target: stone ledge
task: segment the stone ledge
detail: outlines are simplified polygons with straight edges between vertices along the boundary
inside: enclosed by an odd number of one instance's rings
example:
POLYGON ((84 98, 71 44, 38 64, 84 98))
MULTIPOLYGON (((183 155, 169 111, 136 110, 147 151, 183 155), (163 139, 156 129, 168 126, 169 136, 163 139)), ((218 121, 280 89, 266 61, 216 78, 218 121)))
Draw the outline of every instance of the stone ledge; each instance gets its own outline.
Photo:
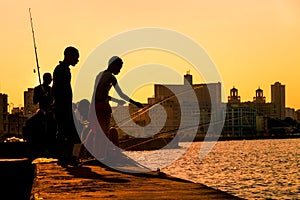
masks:
POLYGON ((201 184, 197 184, 192 182, 169 176, 163 173, 154 172, 143 174, 136 174, 122 173, 115 170, 112 170, 102 165, 96 163, 75 167, 63 168, 57 165, 55 160, 51 162, 40 162, 36 163, 36 174, 31 195, 31 200, 56 199, 54 200, 61 199, 84 200, 91 199, 115 199, 119 200, 130 199, 140 200, 151 199, 223 199, 241 199, 239 198, 218 190, 213 189, 201 184))

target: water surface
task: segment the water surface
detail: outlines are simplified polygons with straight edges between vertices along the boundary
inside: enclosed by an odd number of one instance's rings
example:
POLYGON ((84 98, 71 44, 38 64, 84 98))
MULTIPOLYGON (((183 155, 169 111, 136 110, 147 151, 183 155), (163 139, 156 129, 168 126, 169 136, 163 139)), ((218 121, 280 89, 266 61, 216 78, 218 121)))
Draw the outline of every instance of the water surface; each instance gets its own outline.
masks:
POLYGON ((138 160, 143 164, 153 169, 160 168, 164 172, 168 174, 202 184, 225 191, 236 196, 248 199, 300 199, 300 139, 279 139, 275 140, 253 140, 231 141, 225 141, 217 142, 212 151, 203 158, 199 158, 199 152, 202 142, 193 142, 189 148, 187 143, 180 143, 182 149, 168 150, 163 150, 149 154, 149 152, 132 152, 127 154, 138 160), (185 152, 180 158, 167 165, 169 159, 174 155, 179 155, 185 152))

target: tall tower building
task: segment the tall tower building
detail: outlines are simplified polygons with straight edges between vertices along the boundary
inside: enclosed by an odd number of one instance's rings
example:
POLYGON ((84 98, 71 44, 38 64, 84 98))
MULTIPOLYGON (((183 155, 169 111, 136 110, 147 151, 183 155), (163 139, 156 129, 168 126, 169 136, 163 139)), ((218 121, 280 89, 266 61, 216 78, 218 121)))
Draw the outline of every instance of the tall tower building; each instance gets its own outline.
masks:
POLYGON ((279 82, 277 82, 273 85, 271 85, 271 102, 275 104, 276 114, 277 117, 282 120, 285 118, 285 85, 283 85, 279 82))
POLYGON ((187 70, 186 75, 184 75, 184 85, 188 84, 193 85, 192 75, 191 75, 189 70, 188 72, 187 70))
POLYGON ((8 96, 5 94, 0 93, 0 135, 1 135, 7 132, 8 124, 7 122, 8 118, 8 96))

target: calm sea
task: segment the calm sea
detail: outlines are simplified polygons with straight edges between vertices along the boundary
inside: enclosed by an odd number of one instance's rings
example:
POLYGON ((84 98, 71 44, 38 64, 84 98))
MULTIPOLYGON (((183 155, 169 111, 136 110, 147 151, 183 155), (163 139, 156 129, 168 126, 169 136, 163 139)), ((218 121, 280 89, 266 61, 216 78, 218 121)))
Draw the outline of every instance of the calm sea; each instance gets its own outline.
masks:
POLYGON ((188 143, 180 143, 182 149, 168 150, 161 150, 154 153, 144 152, 132 152, 127 154, 139 161, 143 164, 154 169, 159 168, 164 172, 170 175, 178 177, 215 188, 245 199, 300 199, 300 139, 277 139, 275 140, 253 140, 231 141, 223 141, 217 142, 213 149, 203 158, 199 158, 199 152, 202 142, 198 142, 192 143, 188 149, 188 143), (167 165, 169 157, 182 154, 182 152, 186 152, 180 158, 167 165))

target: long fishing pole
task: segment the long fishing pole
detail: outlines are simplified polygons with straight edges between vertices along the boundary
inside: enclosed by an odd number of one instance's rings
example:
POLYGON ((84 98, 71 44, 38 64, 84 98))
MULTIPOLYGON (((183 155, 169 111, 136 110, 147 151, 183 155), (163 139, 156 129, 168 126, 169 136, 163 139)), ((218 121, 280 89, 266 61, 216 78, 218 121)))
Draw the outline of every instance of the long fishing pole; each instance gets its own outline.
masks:
MULTIPOLYGON (((118 126, 121 126, 126 124, 132 120, 145 113, 151 109, 152 109, 160 104, 164 103, 165 102, 170 99, 175 98, 180 95, 182 95, 189 92, 193 91, 198 88, 203 87, 201 86, 196 86, 192 88, 190 88, 182 92, 180 92, 176 97, 176 94, 172 94, 169 96, 153 104, 148 105, 143 108, 138 110, 133 113, 128 117, 119 122, 118 126)), ((111 113, 113 113, 117 110, 115 110, 111 113)))
POLYGON ((38 76, 40 85, 41 83, 40 71, 39 68, 40 70, 38 59, 37 50, 35 38, 32 19, 31 13, 31 9, 29 8, 30 19, 32 32, 33 37, 33 41, 35 53, 35 56, 37 68, 38 76))

